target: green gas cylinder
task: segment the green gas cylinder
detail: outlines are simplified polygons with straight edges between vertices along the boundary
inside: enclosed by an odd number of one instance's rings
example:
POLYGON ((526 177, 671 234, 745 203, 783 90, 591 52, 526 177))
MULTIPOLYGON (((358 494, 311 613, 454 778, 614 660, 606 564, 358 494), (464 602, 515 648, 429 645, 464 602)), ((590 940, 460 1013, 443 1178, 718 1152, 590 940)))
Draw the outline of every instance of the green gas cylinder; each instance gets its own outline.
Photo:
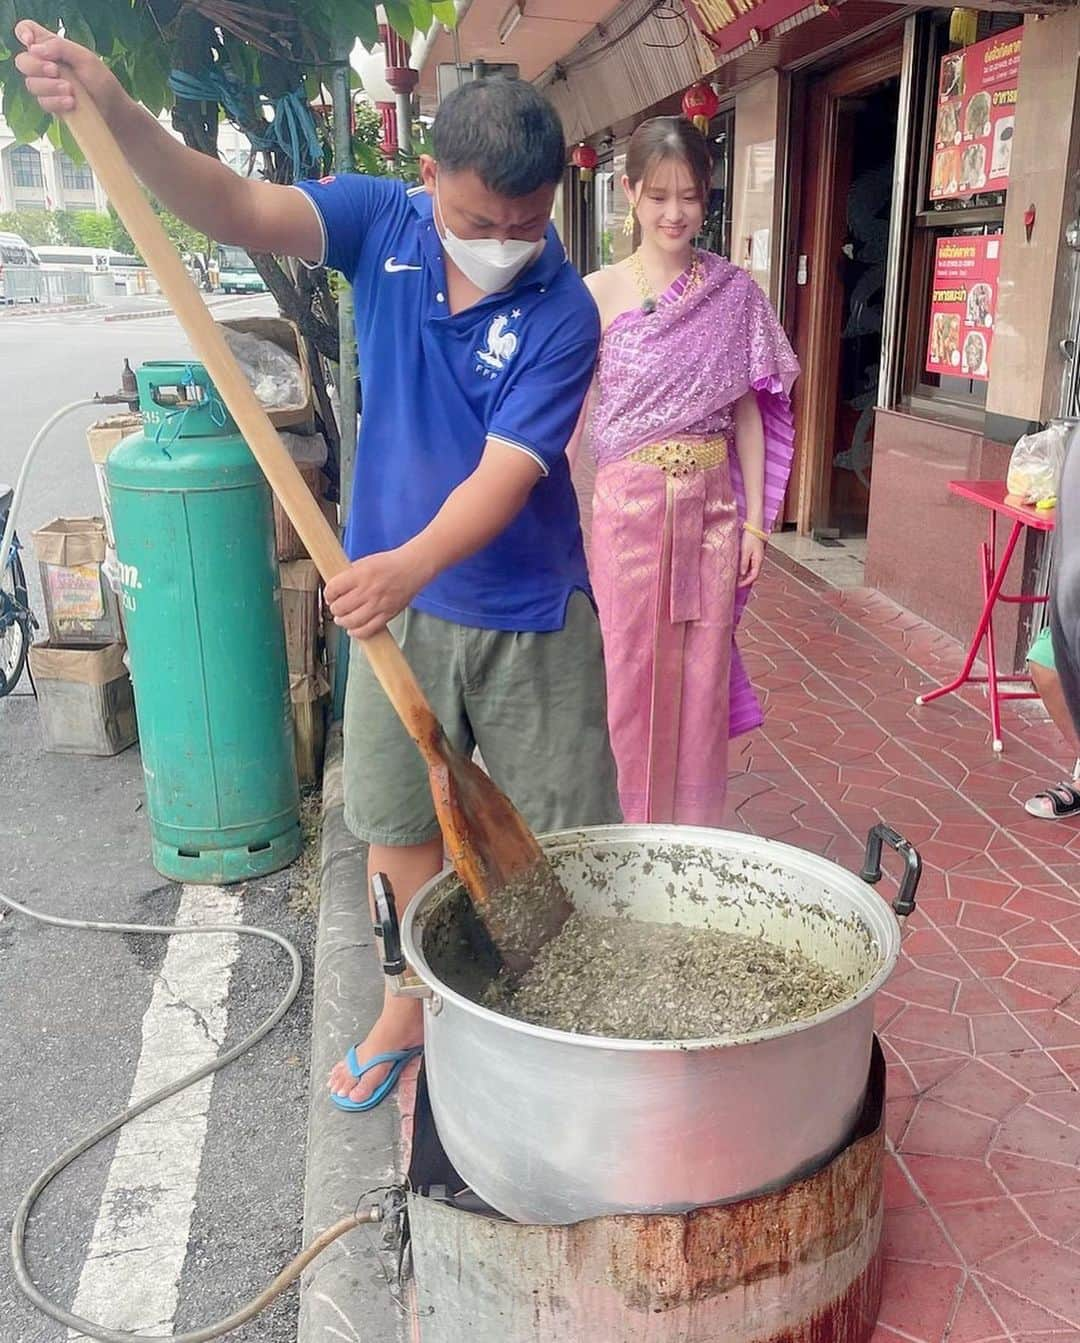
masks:
POLYGON ((143 429, 114 448, 106 466, 141 744, 155 867, 168 878, 191 883, 229 883, 265 875, 293 861, 301 847, 291 713, 270 491, 257 464, 200 363, 163 361, 144 363, 137 373, 143 429))

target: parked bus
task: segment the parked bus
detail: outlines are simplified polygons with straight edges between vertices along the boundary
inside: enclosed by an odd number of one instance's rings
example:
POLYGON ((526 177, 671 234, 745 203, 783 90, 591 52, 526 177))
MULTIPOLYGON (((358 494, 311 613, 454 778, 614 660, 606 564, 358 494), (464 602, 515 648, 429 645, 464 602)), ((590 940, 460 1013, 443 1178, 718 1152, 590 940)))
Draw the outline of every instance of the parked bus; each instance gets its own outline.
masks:
POLYGON ((218 284, 225 293, 266 292, 266 285, 256 269, 248 253, 239 247, 230 245, 219 245, 216 252, 218 284))
POLYGON ((104 248, 45 245, 36 249, 42 264, 50 268, 76 270, 99 274, 111 273, 117 288, 125 288, 127 274, 147 270, 145 264, 139 257, 104 248))

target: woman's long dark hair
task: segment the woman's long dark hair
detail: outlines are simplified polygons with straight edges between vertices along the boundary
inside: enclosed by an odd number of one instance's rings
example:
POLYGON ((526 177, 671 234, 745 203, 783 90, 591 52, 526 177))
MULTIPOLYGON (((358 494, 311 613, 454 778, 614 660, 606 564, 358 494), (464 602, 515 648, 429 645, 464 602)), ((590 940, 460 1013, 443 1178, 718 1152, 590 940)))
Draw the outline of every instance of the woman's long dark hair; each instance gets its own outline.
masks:
POLYGON ((661 163, 677 159, 685 164, 699 190, 703 205, 708 202, 713 174, 713 157, 707 139, 690 121, 677 117, 657 117, 640 124, 631 137, 627 150, 625 172, 631 186, 635 188, 649 179, 661 163))

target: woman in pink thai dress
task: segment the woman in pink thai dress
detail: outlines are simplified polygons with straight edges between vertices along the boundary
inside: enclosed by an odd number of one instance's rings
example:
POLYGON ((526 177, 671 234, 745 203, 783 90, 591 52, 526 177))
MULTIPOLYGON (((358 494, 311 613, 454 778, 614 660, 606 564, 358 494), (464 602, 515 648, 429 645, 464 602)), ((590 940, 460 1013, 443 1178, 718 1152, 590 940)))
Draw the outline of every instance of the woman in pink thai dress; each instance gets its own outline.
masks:
POLYGON ((692 247, 703 221, 713 166, 707 141, 689 122, 661 117, 640 126, 629 143, 623 184, 641 231, 641 246, 630 258, 587 279, 599 307, 604 333, 576 474, 582 490, 594 464, 589 564, 605 642, 610 729, 625 820, 719 826, 724 818, 729 739, 760 725, 762 713, 734 644, 734 631, 762 564, 765 546, 784 494, 791 465, 793 432, 789 393, 799 365, 768 301, 750 276, 727 261, 692 247))

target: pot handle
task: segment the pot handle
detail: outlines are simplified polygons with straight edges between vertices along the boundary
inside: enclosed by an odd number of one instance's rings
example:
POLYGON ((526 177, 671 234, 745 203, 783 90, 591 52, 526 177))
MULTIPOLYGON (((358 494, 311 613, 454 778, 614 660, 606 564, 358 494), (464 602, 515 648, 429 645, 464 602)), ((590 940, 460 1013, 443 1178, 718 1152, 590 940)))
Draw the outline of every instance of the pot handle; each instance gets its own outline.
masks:
POLYGON ((401 951, 400 926, 392 889, 388 877, 382 873, 375 873, 372 879, 372 892, 374 908, 374 931, 382 946, 382 965, 384 974, 390 978, 405 974, 406 963, 401 951))
POLYGON ((871 828, 868 835, 863 866, 859 874, 861 879, 869 884, 876 884, 882 877, 881 859, 883 846, 887 845, 903 857, 906 865, 898 893, 892 904, 892 908, 898 919, 905 920, 916 908, 916 893, 922 872, 922 860, 914 846, 896 831, 883 823, 879 823, 871 828))
POLYGON ((415 976, 410 974, 401 946, 400 926, 392 888, 388 877, 382 873, 375 873, 371 883, 374 911, 374 932, 382 946, 381 957, 383 972, 390 981, 391 992, 396 996, 435 999, 433 992, 415 976))

